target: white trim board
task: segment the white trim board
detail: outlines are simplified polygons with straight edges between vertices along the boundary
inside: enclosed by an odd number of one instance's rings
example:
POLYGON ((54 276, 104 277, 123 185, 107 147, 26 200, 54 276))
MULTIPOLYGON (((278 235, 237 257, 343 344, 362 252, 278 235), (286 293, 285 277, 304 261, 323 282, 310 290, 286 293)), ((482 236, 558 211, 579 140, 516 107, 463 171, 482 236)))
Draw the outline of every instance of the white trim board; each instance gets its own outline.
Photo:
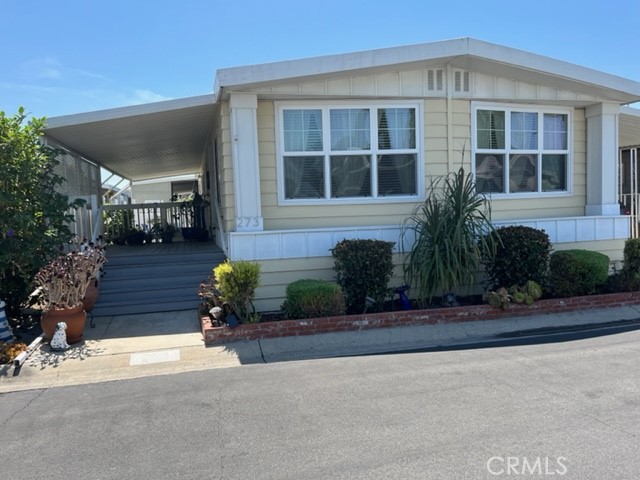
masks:
MULTIPOLYGON (((273 260, 330 256, 330 249, 343 239, 376 239, 396 242, 394 251, 399 252, 401 226, 388 225, 380 226, 311 229, 307 230, 286 230, 251 232, 229 232, 229 256, 231 260, 273 260)), ((513 225, 522 225, 545 230, 553 244, 568 243, 587 241, 627 240, 630 231, 629 216, 592 216, 590 217, 570 217, 522 220, 495 221, 494 226, 499 227, 513 225)), ((410 238, 405 238, 405 252, 410 246, 410 238)))

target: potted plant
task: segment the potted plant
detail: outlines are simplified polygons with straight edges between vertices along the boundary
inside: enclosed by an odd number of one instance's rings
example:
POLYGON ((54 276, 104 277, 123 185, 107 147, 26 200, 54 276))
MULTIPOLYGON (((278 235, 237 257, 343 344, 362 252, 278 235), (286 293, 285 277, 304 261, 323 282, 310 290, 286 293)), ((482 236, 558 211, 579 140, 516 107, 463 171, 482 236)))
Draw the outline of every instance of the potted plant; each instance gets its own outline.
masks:
POLYGON ((90 243, 86 244, 86 240, 83 240, 81 247, 82 254, 90 260, 89 271, 90 281, 83 299, 83 308, 85 312, 91 312, 97 300, 99 293, 99 282, 103 272, 103 266, 107 261, 103 247, 90 243))
POLYGON ((181 232, 185 241, 208 241, 209 233, 206 226, 206 209, 210 206, 206 197, 196 192, 194 192, 181 202, 179 209, 178 217, 183 225, 181 232))
POLYGON ((35 277, 35 283, 39 290, 39 300, 44 312, 41 318, 41 324, 46 338, 50 341, 54 333, 57 323, 63 321, 67 323, 67 340, 69 344, 76 343, 82 340, 86 316, 82 303, 89 285, 95 272, 96 264, 92 258, 80 252, 76 251, 57 257, 39 270, 35 277))
POLYGON ((178 230, 173 224, 169 224, 163 225, 159 223, 155 223, 151 229, 151 232, 154 238, 161 240, 163 244, 168 243, 172 243, 174 235, 178 230))
POLYGON ((145 241, 146 237, 145 233, 142 229, 138 228, 134 228, 127 231, 126 236, 126 241, 127 245, 132 246, 143 245, 145 241))

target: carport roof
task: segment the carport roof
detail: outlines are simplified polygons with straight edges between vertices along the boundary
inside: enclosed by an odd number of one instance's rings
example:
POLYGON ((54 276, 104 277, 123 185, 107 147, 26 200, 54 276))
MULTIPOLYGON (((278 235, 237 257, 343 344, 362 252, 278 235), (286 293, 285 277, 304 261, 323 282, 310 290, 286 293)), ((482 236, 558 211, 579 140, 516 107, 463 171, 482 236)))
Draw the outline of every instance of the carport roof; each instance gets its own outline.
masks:
POLYGON ((215 97, 211 94, 147 104, 48 118, 45 134, 57 143, 122 176, 134 181, 161 177, 196 173, 200 167, 207 139, 213 123, 215 110, 215 97))

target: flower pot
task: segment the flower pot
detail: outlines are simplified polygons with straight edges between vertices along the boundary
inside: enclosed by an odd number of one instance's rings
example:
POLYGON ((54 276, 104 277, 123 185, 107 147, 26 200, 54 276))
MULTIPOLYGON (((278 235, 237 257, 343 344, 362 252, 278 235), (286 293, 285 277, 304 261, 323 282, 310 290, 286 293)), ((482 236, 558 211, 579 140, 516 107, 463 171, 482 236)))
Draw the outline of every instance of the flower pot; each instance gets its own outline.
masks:
POLYGON ((96 279, 92 279, 92 280, 87 288, 85 295, 83 299, 83 308, 85 312, 90 312, 93 308, 97 300, 99 295, 98 282, 96 279))
POLYGON ((67 334, 67 343, 71 344, 80 342, 83 337, 84 328, 86 320, 86 313, 83 309, 82 304, 72 308, 65 308, 59 309, 55 308, 44 312, 41 318, 41 326, 47 340, 51 340, 55 332, 57 323, 64 322, 67 324, 66 336, 67 334))
POLYGON ((173 232, 163 232, 161 235, 161 240, 163 244, 170 243, 172 243, 173 237, 174 236, 173 232))

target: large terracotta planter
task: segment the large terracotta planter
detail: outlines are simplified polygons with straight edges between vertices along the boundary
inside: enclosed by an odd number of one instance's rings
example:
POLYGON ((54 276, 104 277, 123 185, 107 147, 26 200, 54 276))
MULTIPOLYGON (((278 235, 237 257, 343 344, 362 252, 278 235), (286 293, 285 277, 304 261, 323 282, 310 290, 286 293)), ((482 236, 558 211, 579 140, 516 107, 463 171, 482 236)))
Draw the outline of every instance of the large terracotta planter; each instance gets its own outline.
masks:
POLYGON ((78 305, 77 307, 64 309, 52 309, 43 313, 41 319, 41 326, 45 335, 46 339, 50 341, 53 336, 58 322, 65 322, 67 325, 66 336, 67 334, 67 343, 71 344, 80 342, 83 338, 84 327, 86 320, 86 313, 83 309, 83 305, 78 305))
POLYGON ((96 279, 92 279, 85 293, 85 297, 83 299, 83 308, 85 312, 91 312, 94 306, 97 301, 99 293, 98 285, 98 281, 96 279))

